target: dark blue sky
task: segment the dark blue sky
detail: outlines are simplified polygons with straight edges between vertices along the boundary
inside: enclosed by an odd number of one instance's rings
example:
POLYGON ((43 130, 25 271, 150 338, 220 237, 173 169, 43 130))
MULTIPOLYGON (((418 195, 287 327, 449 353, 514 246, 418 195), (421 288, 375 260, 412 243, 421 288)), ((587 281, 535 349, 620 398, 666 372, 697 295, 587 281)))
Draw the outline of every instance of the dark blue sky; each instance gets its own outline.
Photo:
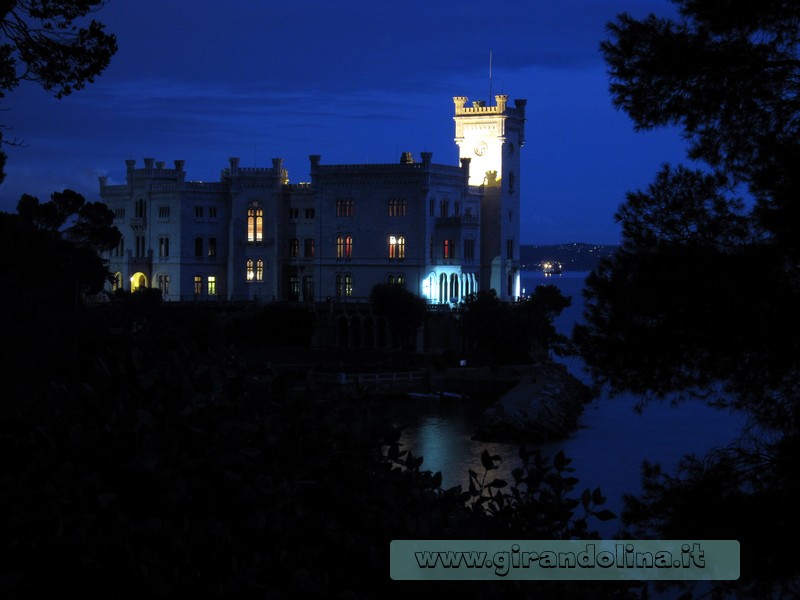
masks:
POLYGON ((439 0, 392 2, 365 0, 274 2, 266 0, 169 0, 111 0, 96 16, 118 38, 119 52, 96 82, 58 102, 33 84, 23 85, 3 99, 0 122, 14 129, 4 135, 24 141, 25 147, 8 147, 7 179, 0 187, 0 210, 13 210, 22 192, 46 199, 52 191, 73 188, 92 200, 98 199, 97 175, 108 175, 110 184, 124 181, 125 159, 185 160, 188 179, 216 181, 230 156, 239 156, 243 166, 270 166, 272 157, 282 157, 292 182, 308 181, 308 154, 321 154, 323 164, 399 161, 401 151, 432 151, 435 163, 457 164, 452 96, 486 99, 489 91, 489 51, 493 55, 492 92, 529 100, 522 174, 522 243, 545 244, 572 241, 617 243, 619 232, 612 216, 628 191, 647 186, 661 163, 683 161, 683 143, 676 131, 634 133, 631 121, 611 106, 606 70, 597 46, 605 37, 605 24, 618 13, 672 15, 673 9, 667 0, 511 0, 501 3, 439 0))

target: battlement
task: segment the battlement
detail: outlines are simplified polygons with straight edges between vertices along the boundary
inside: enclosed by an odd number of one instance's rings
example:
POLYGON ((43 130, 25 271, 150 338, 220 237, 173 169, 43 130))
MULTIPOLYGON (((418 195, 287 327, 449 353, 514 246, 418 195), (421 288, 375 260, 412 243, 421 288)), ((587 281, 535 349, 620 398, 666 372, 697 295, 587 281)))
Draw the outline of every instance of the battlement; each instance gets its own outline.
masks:
POLYGON ((185 160, 174 160, 174 168, 166 168, 166 161, 157 161, 152 158, 143 158, 144 167, 136 169, 136 159, 129 159, 125 161, 126 165, 126 171, 129 177, 134 174, 152 177, 181 178, 185 175, 184 170, 185 160))
POLYGON ((508 106, 508 95, 500 94, 502 95, 495 95, 495 106, 487 106, 485 101, 481 100, 476 100, 472 102, 472 106, 467 106, 468 98, 464 96, 453 97, 455 108, 455 116, 462 116, 489 115, 514 115, 523 118, 526 104, 526 100, 522 99, 515 99, 513 108, 508 106))
POLYGON ((220 179, 223 180, 230 178, 247 177, 273 177, 278 176, 282 185, 288 183, 288 171, 283 168, 283 158, 272 158, 273 167, 241 167, 239 157, 231 157, 229 160, 230 167, 221 170, 220 179))

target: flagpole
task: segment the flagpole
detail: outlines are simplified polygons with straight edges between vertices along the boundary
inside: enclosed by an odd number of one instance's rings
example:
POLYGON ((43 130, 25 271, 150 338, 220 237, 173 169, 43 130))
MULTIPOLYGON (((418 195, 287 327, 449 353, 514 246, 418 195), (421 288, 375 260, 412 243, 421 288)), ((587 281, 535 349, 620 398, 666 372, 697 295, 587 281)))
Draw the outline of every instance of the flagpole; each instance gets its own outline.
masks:
POLYGON ((488 105, 491 106, 492 98, 492 50, 490 50, 489 63, 489 92, 488 105))

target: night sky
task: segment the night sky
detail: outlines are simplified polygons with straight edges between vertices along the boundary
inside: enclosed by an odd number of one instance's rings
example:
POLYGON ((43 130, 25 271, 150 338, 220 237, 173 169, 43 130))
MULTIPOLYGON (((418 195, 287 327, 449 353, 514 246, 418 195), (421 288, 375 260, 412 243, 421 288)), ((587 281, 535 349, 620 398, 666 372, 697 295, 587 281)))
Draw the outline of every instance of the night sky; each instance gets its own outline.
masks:
POLYGON ((527 99, 526 141, 522 161, 522 243, 535 244, 569 242, 618 243, 620 234, 612 216, 627 192, 648 185, 661 163, 686 161, 679 132, 667 130, 635 133, 629 117, 613 108, 599 44, 606 37, 604 25, 618 13, 672 15, 674 7, 666 0, 513 0, 502 2, 408 0, 400 2, 365 0, 274 2, 267 0, 169 0, 112 0, 94 16, 117 36, 119 51, 95 83, 59 101, 31 83, 23 84, 0 102, 0 123, 12 128, 3 137, 16 137, 26 147, 8 147, 7 179, 0 187, 0 210, 13 211, 22 192, 47 199, 51 192, 68 188, 98 200, 98 175, 107 175, 111 184, 124 182, 125 158, 166 160, 185 159, 188 180, 217 181, 230 156, 240 156, 242 166, 271 166, 272 157, 282 157, 291 182, 309 181, 309 154, 322 154, 322 164, 398 162, 402 151, 432 151, 434 163, 456 165, 459 155, 454 141, 453 95, 485 100, 489 94, 489 56, 492 52, 492 93, 527 99))

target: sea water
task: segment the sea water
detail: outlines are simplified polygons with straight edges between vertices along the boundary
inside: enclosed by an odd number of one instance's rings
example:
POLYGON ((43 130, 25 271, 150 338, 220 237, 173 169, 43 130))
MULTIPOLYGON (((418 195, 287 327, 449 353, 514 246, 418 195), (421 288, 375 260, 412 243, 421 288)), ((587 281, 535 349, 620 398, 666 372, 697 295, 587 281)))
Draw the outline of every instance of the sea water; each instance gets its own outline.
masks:
MULTIPOLYGON (((711 408, 699 402, 687 401, 674 406, 668 401, 648 403, 640 413, 635 409, 641 398, 630 394, 614 396, 602 393, 585 408, 577 431, 567 440, 537 445, 550 458, 561 449, 572 461, 573 475, 580 480, 575 494, 576 498, 583 489, 600 487, 607 500, 605 507, 619 515, 623 506, 623 494, 638 494, 641 489, 641 467, 644 460, 660 463, 668 472, 673 472, 684 455, 691 453, 702 455, 713 448, 729 444, 741 433, 743 416, 711 408)), ((520 465, 519 445, 477 442, 471 439, 480 417, 480 410, 468 405, 415 403, 407 406, 396 415, 397 422, 408 425, 400 441, 415 454, 424 456, 423 468, 442 472, 444 487, 462 485, 465 490, 469 482, 468 469, 482 477, 484 471, 479 457, 484 449, 502 458, 500 468, 489 473, 486 483, 496 477, 512 482, 511 471, 520 465)), ((553 322, 559 332, 571 336, 573 325, 582 319, 584 301, 581 292, 587 272, 566 272, 548 277, 539 272, 523 272, 522 286, 529 295, 537 285, 557 285, 564 295, 571 296, 572 304, 553 322)), ((617 519, 603 523, 595 520, 590 524, 605 537, 613 536, 618 527, 617 519)), ((562 360, 574 375, 585 382, 590 381, 577 357, 562 360)))

